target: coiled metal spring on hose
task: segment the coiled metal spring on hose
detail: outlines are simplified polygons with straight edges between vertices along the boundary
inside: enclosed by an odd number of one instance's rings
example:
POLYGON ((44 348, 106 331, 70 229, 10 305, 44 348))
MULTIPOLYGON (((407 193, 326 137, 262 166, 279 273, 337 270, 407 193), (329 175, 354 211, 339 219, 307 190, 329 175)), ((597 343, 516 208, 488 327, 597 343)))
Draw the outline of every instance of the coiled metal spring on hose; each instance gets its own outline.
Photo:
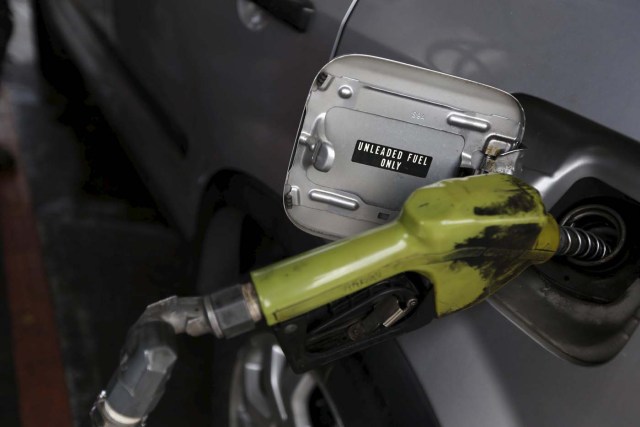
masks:
POLYGON ((593 233, 582 229, 566 226, 560 226, 560 243, 557 255, 570 257, 576 259, 584 261, 596 261, 604 258, 611 254, 611 248, 604 240, 593 233))

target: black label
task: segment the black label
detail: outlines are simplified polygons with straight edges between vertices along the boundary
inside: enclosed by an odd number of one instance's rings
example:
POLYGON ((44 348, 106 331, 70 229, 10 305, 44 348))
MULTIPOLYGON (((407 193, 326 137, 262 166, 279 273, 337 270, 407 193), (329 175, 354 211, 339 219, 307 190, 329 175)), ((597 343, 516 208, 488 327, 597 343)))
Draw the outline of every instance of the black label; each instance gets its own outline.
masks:
POLYGON ((355 147, 351 160, 358 163, 379 168, 423 178, 426 177, 432 161, 432 157, 408 151, 360 140, 358 140, 355 147))

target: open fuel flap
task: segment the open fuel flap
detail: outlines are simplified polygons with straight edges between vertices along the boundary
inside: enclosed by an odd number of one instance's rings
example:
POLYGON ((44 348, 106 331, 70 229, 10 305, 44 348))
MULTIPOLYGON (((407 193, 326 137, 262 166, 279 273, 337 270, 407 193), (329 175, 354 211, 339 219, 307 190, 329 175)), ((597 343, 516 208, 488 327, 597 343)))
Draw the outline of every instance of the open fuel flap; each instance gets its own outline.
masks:
POLYGON ((441 73, 380 58, 360 55, 348 55, 333 60, 320 71, 311 87, 294 147, 284 190, 284 202, 287 214, 293 223, 307 232, 329 239, 347 237, 389 222, 397 217, 405 200, 417 188, 449 178, 488 172, 512 173, 517 167, 525 121, 522 109, 517 100, 506 92, 478 83, 441 73))

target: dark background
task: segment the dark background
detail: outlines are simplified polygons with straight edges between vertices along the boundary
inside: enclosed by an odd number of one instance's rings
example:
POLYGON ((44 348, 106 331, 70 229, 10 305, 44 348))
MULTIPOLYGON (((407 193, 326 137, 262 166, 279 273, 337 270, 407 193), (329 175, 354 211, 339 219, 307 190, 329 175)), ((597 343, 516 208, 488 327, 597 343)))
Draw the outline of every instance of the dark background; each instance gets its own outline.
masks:
MULTIPOLYGON (((111 129, 75 74, 67 76, 74 84, 74 90, 61 93, 44 82, 39 72, 32 25, 32 14, 27 0, 13 0, 15 27, 2 77, 2 97, 8 98, 12 108, 20 147, 20 160, 26 172, 43 248, 44 261, 52 291, 74 421, 77 426, 88 426, 88 412, 100 389, 105 386, 118 361, 119 350, 127 330, 148 304, 163 297, 183 293, 190 266, 188 246, 162 217, 111 129)), ((205 339, 181 342, 181 360, 175 372, 171 388, 154 416, 167 426, 184 424, 185 414, 190 413, 189 425, 206 425, 209 395, 205 384, 199 385, 195 379, 207 377, 208 368, 201 359, 190 358, 191 349, 207 351, 209 343, 205 339)), ((16 386, 10 344, 10 326, 6 298, 0 296, 0 403, 0 426, 19 426, 16 386)))

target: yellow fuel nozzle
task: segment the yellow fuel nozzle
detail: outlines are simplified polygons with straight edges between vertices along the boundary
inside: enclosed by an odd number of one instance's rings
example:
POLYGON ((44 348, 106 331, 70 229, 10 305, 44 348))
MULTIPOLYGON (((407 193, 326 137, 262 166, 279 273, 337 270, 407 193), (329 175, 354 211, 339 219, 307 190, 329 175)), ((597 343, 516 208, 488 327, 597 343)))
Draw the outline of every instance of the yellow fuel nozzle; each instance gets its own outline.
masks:
POLYGON ((491 174, 444 181, 416 190, 405 203, 399 218, 392 223, 355 237, 335 242, 253 272, 252 277, 264 317, 269 325, 277 324, 356 292, 392 276, 405 272, 417 272, 428 278, 434 286, 436 315, 442 316, 468 307, 490 295, 531 265, 545 262, 555 255, 559 245, 559 226, 546 209, 537 190, 514 177, 500 174, 491 174))

